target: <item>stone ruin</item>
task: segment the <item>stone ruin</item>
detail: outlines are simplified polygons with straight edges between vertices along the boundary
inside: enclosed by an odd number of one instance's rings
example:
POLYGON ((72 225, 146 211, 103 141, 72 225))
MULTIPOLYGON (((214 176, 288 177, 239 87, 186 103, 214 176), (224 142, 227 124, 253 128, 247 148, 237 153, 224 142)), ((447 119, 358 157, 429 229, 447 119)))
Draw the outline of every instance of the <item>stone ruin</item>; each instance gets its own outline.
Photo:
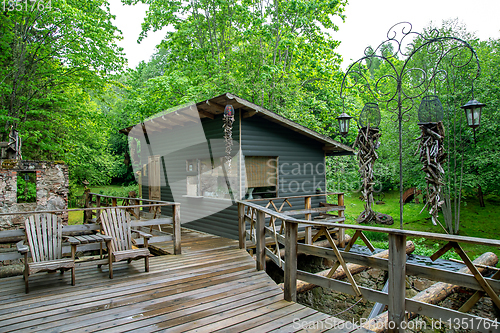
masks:
MULTIPOLYGON (((13 159, 0 159, 0 213, 24 212, 31 211, 58 210, 67 209, 68 204, 69 182, 68 166, 63 161, 36 161, 13 159), (33 172, 36 186, 36 202, 18 202, 17 183, 19 175, 24 175, 33 172)), ((0 231, 5 230, 17 229, 24 226, 24 221, 27 215, 8 215, 4 216, 0 216, 0 231)), ((58 214, 65 225, 68 221, 68 212, 58 214)))

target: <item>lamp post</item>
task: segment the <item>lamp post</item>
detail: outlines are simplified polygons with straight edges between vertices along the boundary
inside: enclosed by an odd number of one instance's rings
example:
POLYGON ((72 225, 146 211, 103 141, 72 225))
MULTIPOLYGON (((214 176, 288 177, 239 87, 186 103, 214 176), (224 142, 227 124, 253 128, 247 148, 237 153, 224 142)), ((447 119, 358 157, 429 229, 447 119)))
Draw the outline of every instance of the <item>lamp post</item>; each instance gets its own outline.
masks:
MULTIPOLYGON (((386 109, 393 113, 398 124, 400 201, 400 228, 403 229, 403 166, 402 143, 403 123, 405 116, 413 109, 416 102, 434 89, 441 82, 445 82, 448 75, 448 71, 454 68, 462 70, 471 68, 476 73, 472 77, 472 82, 477 79, 480 73, 479 61, 476 53, 470 44, 459 38, 448 36, 440 36, 438 31, 434 29, 425 35, 417 32, 412 31, 412 25, 407 22, 401 22, 391 27, 387 34, 387 39, 376 48, 366 48, 363 56, 350 66, 344 76, 341 88, 340 97, 345 98, 344 91, 355 87, 362 88, 379 104, 385 104, 386 109), (379 77, 373 77, 376 73, 370 70, 374 66, 382 63, 386 64, 387 71, 379 77), (415 66, 416 59, 419 54, 427 61, 425 66, 415 66)), ((476 103, 474 107, 464 105, 465 112, 471 114, 471 122, 475 127, 475 120, 479 125, 480 108, 476 103)))

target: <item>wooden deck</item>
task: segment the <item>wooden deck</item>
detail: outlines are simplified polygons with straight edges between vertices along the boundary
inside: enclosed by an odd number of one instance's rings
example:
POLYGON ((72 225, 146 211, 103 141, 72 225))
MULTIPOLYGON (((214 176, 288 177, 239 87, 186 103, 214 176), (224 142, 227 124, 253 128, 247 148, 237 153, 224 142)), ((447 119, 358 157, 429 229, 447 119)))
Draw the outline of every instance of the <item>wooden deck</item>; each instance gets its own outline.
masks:
MULTIPOLYGON (((229 239, 185 228, 181 228, 181 234, 182 254, 190 254, 199 253, 203 256, 203 252, 219 250, 217 251, 225 251, 231 249, 239 249, 239 244, 238 240, 229 239)), ((174 254, 173 243, 169 241, 167 242, 163 242, 150 244, 150 249, 158 253, 165 254, 174 254)), ((171 225, 164 227, 163 225, 162 231, 173 233, 171 225)))
MULTIPOLYGON (((42 273, 30 277, 30 294, 24 294, 24 282, 21 276, 0 279, 0 332, 46 331, 55 332, 71 331, 82 332, 102 331, 107 332, 122 332, 127 331, 150 332, 160 331, 175 332, 193 331, 204 332, 222 331, 231 332, 247 331, 252 332, 291 332, 300 330, 297 322, 323 322, 323 328, 306 331, 315 332, 369 332, 363 329, 346 328, 343 321, 298 304, 283 300, 283 292, 265 272, 255 270, 255 262, 245 251, 233 248, 231 241, 224 248, 224 239, 213 239, 205 234, 197 241, 194 233, 191 240, 192 245, 190 253, 188 238, 183 246, 186 253, 178 256, 167 255, 150 258, 150 273, 144 273, 144 263, 140 261, 129 264, 125 262, 114 265, 114 280, 109 279, 106 265, 100 269, 88 263, 78 265, 76 275, 76 286, 70 286, 70 274, 42 273), (193 244, 199 244, 196 251, 193 244)), ((193 232, 185 229, 186 234, 193 232)))

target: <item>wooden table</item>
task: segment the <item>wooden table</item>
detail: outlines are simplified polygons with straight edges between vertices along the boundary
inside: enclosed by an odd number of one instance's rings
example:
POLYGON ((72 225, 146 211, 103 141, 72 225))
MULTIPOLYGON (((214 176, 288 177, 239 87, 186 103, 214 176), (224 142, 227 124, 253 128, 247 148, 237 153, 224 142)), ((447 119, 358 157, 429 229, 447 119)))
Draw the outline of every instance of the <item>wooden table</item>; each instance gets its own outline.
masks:
POLYGON ((103 264, 107 264, 108 263, 108 259, 103 259, 102 246, 103 243, 107 243, 106 244, 108 254, 109 256, 111 252, 109 246, 112 239, 112 237, 110 236, 97 233, 98 234, 86 235, 76 236, 72 236, 72 237, 80 242, 80 244, 85 244, 100 243, 100 260, 96 260, 96 262, 99 266, 103 264))

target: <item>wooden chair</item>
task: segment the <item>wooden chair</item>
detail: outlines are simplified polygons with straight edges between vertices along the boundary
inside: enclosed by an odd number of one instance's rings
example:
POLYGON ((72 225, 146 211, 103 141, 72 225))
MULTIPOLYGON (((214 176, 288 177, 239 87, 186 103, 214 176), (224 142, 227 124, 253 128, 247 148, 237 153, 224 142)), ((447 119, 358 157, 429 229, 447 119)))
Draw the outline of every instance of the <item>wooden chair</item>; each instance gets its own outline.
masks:
POLYGON ((133 260, 145 258, 145 271, 149 273, 149 259, 150 253, 148 247, 148 240, 153 236, 138 230, 131 230, 130 216, 128 212, 123 209, 111 208, 110 209, 106 209, 101 212, 101 221, 104 234, 113 237, 110 244, 111 252, 109 255, 109 276, 112 280, 113 276, 112 262, 116 262, 124 260, 128 260, 129 263, 133 260), (131 233, 136 233, 144 238, 144 248, 134 249, 133 250, 131 233))
POLYGON ((66 270, 72 270, 72 285, 75 285, 75 259, 76 247, 80 242, 72 237, 64 237, 62 235, 62 224, 58 216, 51 214, 36 214, 28 217, 25 221, 25 230, 28 246, 24 245, 22 241, 17 244, 17 248, 20 253, 24 255, 25 268, 24 272, 25 288, 26 293, 30 292, 28 280, 29 276, 38 272, 61 270, 61 274, 66 270), (63 238, 66 238, 71 245, 71 259, 62 259, 62 242, 63 238), (32 263, 28 263, 28 248, 32 257, 32 263))

